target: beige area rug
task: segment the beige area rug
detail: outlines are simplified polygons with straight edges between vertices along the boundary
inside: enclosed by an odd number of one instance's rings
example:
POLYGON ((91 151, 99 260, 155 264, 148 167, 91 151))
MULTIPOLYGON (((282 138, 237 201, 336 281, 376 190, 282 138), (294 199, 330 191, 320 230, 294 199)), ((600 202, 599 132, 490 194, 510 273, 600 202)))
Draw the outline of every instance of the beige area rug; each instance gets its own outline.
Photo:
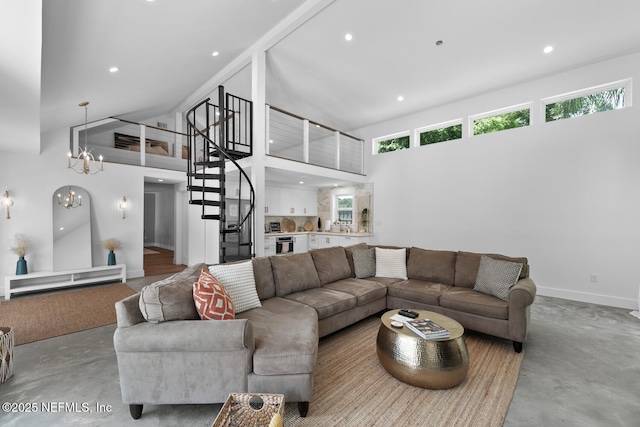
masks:
POLYGON ((70 291, 40 296, 28 296, 13 300, 0 302, 0 325, 13 327, 15 345, 23 344, 36 341, 111 324, 116 322, 115 303, 136 293, 125 284, 117 284, 76 291, 70 291))
POLYGON ((307 418, 300 418, 295 403, 286 404, 285 426, 358 426, 367 427, 376 425, 395 426, 501 426, 512 398, 524 353, 515 353, 510 342, 472 334, 465 335, 470 361, 467 379, 457 387, 447 390, 427 390, 402 383, 386 372, 378 360, 376 352, 376 337, 380 322, 380 318, 372 317, 325 339, 320 342, 314 385, 313 397, 307 418))
POLYGON ((143 255, 148 255, 161 253, 159 252, 148 248, 144 248, 143 255))

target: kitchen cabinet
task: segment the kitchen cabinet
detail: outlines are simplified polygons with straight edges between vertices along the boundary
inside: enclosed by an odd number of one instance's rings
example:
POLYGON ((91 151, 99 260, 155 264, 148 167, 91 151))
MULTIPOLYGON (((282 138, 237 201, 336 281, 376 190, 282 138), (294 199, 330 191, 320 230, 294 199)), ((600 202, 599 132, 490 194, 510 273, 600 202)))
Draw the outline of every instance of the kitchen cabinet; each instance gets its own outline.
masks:
POLYGON ((309 234, 309 249, 314 249, 331 247, 336 246, 350 246, 362 243, 371 244, 371 236, 364 236, 341 234, 327 234, 323 233, 317 234, 309 234))
POLYGON ((346 235, 340 237, 339 244, 341 246, 350 246, 355 245, 360 243, 364 243, 371 244, 371 237, 369 236, 354 236, 346 235))
POLYGON ((276 187, 265 187, 265 214, 272 215, 280 215, 280 189, 276 187))
POLYGON ((264 241, 264 256, 269 256, 276 255, 276 237, 274 236, 265 236, 264 241))
POLYGON ((317 216, 317 191, 313 190, 296 189, 275 187, 267 187, 265 191, 265 214, 271 215, 294 216, 317 216))
POLYGON ((306 235, 295 235, 297 236, 293 236, 294 242, 294 253, 303 253, 308 251, 309 249, 309 243, 308 236, 306 235))

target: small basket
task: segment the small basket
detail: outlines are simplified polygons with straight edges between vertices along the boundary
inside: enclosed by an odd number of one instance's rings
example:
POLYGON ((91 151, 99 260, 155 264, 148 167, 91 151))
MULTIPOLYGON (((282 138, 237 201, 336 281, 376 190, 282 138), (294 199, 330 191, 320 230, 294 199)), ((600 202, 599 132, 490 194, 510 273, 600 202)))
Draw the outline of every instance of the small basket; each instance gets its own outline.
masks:
POLYGON ((231 393, 220 411, 213 424, 212 427, 268 427, 273 416, 278 413, 284 418, 284 395, 280 394, 248 393, 231 393))
POLYGON ((13 372, 13 356, 14 338, 13 329, 10 327, 6 327, 0 326, 0 330, 4 333, 0 337, 0 384, 2 384, 12 376, 13 372))

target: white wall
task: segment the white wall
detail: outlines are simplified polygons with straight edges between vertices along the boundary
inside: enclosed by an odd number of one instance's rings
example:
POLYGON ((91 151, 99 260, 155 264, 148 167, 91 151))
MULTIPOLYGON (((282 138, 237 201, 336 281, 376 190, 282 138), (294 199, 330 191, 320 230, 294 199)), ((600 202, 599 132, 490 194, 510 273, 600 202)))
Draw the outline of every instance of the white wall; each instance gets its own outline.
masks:
MULTIPOLYGON (((29 237, 31 246, 26 256, 29 272, 53 270, 52 215, 52 193, 60 187, 70 185, 83 187, 91 196, 92 206, 93 266, 106 265, 108 252, 99 243, 112 237, 121 241, 122 247, 116 251, 117 262, 127 264, 127 274, 129 278, 143 276, 143 208, 145 175, 169 180, 186 180, 184 173, 173 171, 106 163, 104 171, 95 175, 78 174, 66 168, 69 139, 69 129, 62 129, 42 136, 42 155, 28 155, 0 150, 3 166, 0 170, 0 187, 3 191, 8 190, 15 203, 11 210, 11 219, 0 218, 0 277, 15 275, 17 256, 9 251, 10 243, 16 233, 23 233, 29 237), (128 205, 126 219, 122 219, 122 213, 118 206, 123 196, 127 197, 128 205)), ((188 205, 186 209, 186 222, 192 219, 200 223, 199 217, 192 215, 199 207, 188 205)), ((189 259, 190 264, 204 260, 204 254, 195 251, 189 259)), ((217 234, 212 234, 213 240, 217 240, 217 234)), ((198 224, 190 228, 198 230, 198 224)), ((206 241, 206 235, 198 238, 206 241)))
POLYGON ((425 248, 498 253, 528 257, 539 294, 636 309, 639 281, 636 264, 640 249, 640 178, 639 109, 634 107, 551 123, 542 123, 539 99, 630 77, 640 82, 640 54, 634 54, 585 67, 355 131, 371 145, 371 138, 464 117, 463 133, 467 133, 467 116, 533 100, 532 126, 384 154, 374 155, 367 149, 367 172, 375 188, 375 241, 379 243, 420 246, 425 248), (598 282, 591 282, 591 274, 598 275, 598 282))

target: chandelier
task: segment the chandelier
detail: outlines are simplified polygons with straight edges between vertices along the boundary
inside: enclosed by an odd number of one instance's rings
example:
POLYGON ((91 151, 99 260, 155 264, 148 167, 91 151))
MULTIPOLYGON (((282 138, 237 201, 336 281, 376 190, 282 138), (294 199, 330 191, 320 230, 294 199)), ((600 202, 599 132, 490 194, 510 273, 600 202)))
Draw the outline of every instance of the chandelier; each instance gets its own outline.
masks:
POLYGON ((78 105, 85 108, 85 143, 84 148, 74 160, 71 150, 68 154, 68 167, 78 173, 91 174, 95 174, 103 170, 103 158, 101 154, 99 157, 99 164, 88 149, 88 145, 87 141, 88 137, 87 112, 87 107, 90 102, 83 102, 78 105))
POLYGON ((68 209, 72 208, 76 208, 82 206, 82 202, 81 195, 76 196, 75 192, 70 188, 69 189, 68 193, 64 199, 60 193, 57 196, 57 203, 68 209))

